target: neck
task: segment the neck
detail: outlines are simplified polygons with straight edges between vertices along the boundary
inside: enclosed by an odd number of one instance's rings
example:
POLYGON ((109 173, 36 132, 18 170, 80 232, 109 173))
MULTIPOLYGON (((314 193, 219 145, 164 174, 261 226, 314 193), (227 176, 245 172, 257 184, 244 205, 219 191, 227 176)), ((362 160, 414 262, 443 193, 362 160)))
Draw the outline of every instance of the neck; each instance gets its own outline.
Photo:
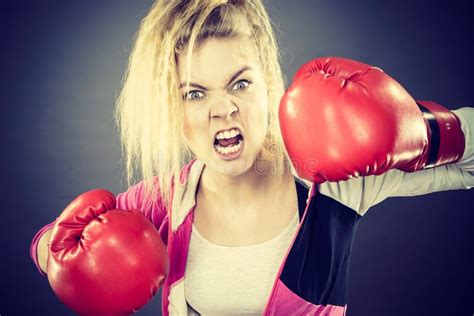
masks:
POLYGON ((200 187, 202 196, 209 202, 218 206, 232 206, 231 209, 241 213, 251 209, 249 206, 257 206, 260 199, 258 197, 264 196, 269 193, 276 194, 282 186, 282 182, 293 178, 289 172, 282 175, 277 175, 270 171, 266 172, 259 172, 252 166, 246 173, 237 176, 221 174, 213 171, 211 168, 205 168, 201 177, 200 187))

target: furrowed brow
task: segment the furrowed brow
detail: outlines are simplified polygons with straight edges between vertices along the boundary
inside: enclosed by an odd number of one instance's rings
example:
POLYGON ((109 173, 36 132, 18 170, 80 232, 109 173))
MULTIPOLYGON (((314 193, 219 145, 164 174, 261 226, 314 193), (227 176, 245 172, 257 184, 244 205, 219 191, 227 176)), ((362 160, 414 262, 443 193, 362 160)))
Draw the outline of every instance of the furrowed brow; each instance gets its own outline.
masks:
POLYGON ((251 67, 247 66, 245 66, 239 70, 233 75, 231 77, 226 86, 228 86, 238 77, 244 72, 251 69, 251 67))
MULTIPOLYGON (((226 86, 228 86, 238 77, 243 73, 248 70, 249 70, 253 69, 249 66, 244 66, 230 77, 226 86)), ((208 89, 207 88, 199 84, 193 82, 189 82, 189 87, 195 88, 206 91, 208 89)), ((186 82, 182 82, 184 83, 180 83, 179 88, 180 89, 181 89, 188 86, 186 82)))
MULTIPOLYGON (((193 82, 189 82, 189 87, 196 88, 202 90, 207 90, 207 88, 203 86, 193 82)), ((188 86, 187 83, 184 82, 179 85, 179 89, 184 88, 182 87, 186 87, 188 86)))

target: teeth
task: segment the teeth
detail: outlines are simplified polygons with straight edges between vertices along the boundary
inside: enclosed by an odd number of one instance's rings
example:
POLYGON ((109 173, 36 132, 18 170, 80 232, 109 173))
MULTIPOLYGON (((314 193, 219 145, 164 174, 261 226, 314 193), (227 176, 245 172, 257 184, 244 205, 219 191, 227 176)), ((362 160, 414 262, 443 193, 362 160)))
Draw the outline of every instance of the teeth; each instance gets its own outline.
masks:
POLYGON ((227 130, 229 131, 219 132, 216 136, 217 140, 226 139, 232 138, 240 134, 238 130, 234 128, 235 129, 227 130))
POLYGON ((228 147, 222 147, 219 145, 218 144, 214 146, 217 151, 221 154, 226 155, 233 153, 234 153, 240 150, 242 146, 242 140, 239 140, 239 142, 237 145, 233 145, 228 147))

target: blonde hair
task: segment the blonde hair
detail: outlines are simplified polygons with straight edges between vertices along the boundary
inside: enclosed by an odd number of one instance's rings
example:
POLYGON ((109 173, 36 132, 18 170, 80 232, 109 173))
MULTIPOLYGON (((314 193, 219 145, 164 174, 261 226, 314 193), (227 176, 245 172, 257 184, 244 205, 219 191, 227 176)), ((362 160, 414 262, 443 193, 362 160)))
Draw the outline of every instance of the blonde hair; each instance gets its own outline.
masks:
POLYGON ((256 46, 258 52, 268 89, 269 103, 269 125, 260 160, 272 160, 273 172, 282 173, 288 165, 278 123, 278 105, 285 89, 279 61, 278 48, 268 15, 260 0, 184 0, 178 1, 158 0, 153 5, 147 16, 143 19, 136 37, 130 57, 121 92, 117 100, 115 115, 117 126, 120 133, 126 177, 128 185, 138 180, 145 180, 146 194, 145 200, 155 203, 159 195, 168 206, 170 204, 173 179, 179 179, 180 170, 192 157, 184 141, 182 125, 184 117, 182 102, 178 87, 177 56, 186 49, 192 51, 193 47, 209 37, 227 38, 241 35, 243 22, 247 24, 248 34, 256 46))

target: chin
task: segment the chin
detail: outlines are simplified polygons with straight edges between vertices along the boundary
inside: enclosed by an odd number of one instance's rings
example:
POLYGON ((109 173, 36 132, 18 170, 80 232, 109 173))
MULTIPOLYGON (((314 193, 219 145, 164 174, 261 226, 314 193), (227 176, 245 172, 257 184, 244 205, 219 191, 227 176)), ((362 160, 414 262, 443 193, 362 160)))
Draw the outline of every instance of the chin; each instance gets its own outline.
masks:
POLYGON ((213 159, 210 163, 205 165, 215 172, 227 176, 233 176, 233 177, 242 175, 246 173, 251 169, 254 164, 254 159, 245 159, 242 157, 241 159, 237 159, 232 161, 226 161, 213 159))

